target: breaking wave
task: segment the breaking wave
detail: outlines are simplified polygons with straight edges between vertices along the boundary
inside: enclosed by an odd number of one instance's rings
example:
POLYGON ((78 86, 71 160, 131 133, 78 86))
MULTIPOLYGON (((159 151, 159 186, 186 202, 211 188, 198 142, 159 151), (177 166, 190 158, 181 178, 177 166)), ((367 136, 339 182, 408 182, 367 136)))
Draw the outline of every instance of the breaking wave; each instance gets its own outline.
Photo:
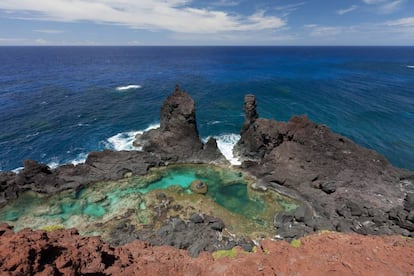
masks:
POLYGON ((129 85, 125 86, 122 86, 116 87, 116 90, 119 91, 123 91, 135 89, 139 89, 143 86, 139 85, 129 85))
POLYGON ((106 140, 106 146, 107 148, 119 151, 124 150, 141 150, 141 148, 137 147, 134 146, 133 143, 137 134, 141 134, 144 132, 149 130, 158 128, 161 125, 157 124, 152 124, 143 130, 134 131, 122 132, 110 137, 106 140))

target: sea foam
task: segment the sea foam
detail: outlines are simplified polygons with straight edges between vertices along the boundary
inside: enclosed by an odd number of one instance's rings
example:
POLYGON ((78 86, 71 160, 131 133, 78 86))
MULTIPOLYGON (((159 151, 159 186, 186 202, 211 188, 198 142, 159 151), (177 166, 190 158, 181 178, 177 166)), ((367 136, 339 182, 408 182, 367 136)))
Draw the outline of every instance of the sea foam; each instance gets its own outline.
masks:
POLYGON ((408 65, 405 67, 410 68, 414 68, 414 65, 408 65))
POLYGON ((134 85, 121 86, 117 87, 116 88, 117 91, 123 91, 135 89, 139 89, 143 86, 139 85, 134 84, 134 85))
POLYGON ((71 164, 75 165, 83 163, 85 163, 86 160, 88 155, 87 153, 80 153, 73 159, 65 161, 58 161, 57 158, 53 158, 53 161, 47 163, 47 167, 48 166, 52 169, 54 169, 64 164, 71 164))
POLYGON ((134 131, 122 132, 108 138, 107 141, 107 148, 112 149, 117 151, 126 150, 141 150, 141 148, 137 147, 134 146, 133 143, 137 134, 141 134, 144 132, 149 130, 158 128, 161 125, 157 124, 152 124, 143 130, 134 131))
MULTIPOLYGON (((217 140, 217 145, 219 149, 221 152, 229 162, 233 165, 239 165, 242 163, 241 162, 238 158, 233 155, 233 149, 235 145, 239 140, 240 139, 240 135, 232 133, 230 134, 224 134, 216 136, 212 136, 217 140)), ((207 141, 209 137, 205 138, 204 140, 207 141)))

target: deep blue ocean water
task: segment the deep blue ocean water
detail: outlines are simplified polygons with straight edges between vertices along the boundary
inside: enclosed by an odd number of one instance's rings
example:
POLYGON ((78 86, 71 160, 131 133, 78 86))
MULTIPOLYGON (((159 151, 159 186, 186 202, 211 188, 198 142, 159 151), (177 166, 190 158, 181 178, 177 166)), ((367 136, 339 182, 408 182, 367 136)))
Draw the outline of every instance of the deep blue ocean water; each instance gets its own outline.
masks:
POLYGON ((174 90, 177 83, 196 100, 197 118, 200 134, 204 137, 214 135, 223 140, 235 139, 225 134, 238 134, 244 119, 243 108, 243 94, 252 93, 257 96, 259 116, 287 121, 294 114, 306 114, 314 121, 324 124, 362 145, 373 149, 384 155, 396 166, 414 169, 414 47, 0 47, 0 170, 11 170, 22 166, 22 160, 30 158, 52 165, 84 159, 88 152, 107 148, 128 149, 134 132, 158 123, 160 106, 165 97, 174 90))

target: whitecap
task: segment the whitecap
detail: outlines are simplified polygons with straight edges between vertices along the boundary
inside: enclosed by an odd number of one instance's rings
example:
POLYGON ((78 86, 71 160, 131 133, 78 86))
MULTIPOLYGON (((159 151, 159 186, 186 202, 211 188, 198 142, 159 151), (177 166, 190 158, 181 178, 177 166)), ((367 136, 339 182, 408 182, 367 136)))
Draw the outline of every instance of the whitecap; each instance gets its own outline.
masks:
POLYGON ((24 167, 20 167, 13 169, 12 172, 16 173, 16 174, 21 172, 22 171, 24 167))
POLYGON ((414 65, 408 65, 405 67, 410 68, 414 68, 414 65))
POLYGON ((119 91, 123 91, 135 89, 139 89, 143 86, 139 85, 133 84, 135 85, 129 85, 116 87, 116 90, 119 91))
POLYGON ((107 148, 119 151, 124 150, 141 150, 141 148, 137 147, 134 146, 133 143, 137 134, 141 134, 146 131, 153 129, 159 128, 160 124, 152 124, 143 130, 135 131, 122 132, 108 138, 107 141, 107 148))
POLYGON ((34 137, 39 135, 39 132, 34 132, 36 133, 26 135, 25 138, 29 138, 34 137))
MULTIPOLYGON (((241 135, 232 133, 230 134, 224 134, 212 137, 216 139, 218 148, 228 161, 233 165, 241 165, 241 161, 236 157, 233 154, 233 149, 235 145, 239 140, 241 135)), ((207 139, 202 140, 207 141, 209 137, 205 138, 207 139)))
POLYGON ((221 123, 221 121, 211 121, 206 124, 210 125, 213 125, 221 123))
POLYGON ((54 169, 64 164, 70 164, 77 165, 85 162, 87 158, 87 154, 85 153, 80 153, 73 159, 66 161, 59 160, 61 161, 59 161, 57 157, 51 159, 54 160, 48 163, 47 164, 47 165, 49 168, 54 169))
POLYGON ((69 161, 68 163, 75 165, 83 163, 85 163, 86 160, 88 155, 85 153, 81 153, 74 159, 69 161))
POLYGON ((61 164, 59 162, 53 161, 49 163, 48 162, 47 166, 52 169, 58 168, 57 167, 61 164))

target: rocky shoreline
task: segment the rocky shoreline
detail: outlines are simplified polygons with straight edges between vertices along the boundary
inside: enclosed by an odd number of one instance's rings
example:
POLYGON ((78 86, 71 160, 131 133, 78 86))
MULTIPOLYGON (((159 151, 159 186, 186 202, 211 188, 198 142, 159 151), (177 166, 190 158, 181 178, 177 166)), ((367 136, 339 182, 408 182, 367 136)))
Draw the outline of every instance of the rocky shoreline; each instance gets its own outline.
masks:
MULTIPOLYGON (((374 151, 361 147, 350 140, 329 130, 326 126, 315 124, 305 116, 293 117, 288 123, 259 118, 256 107, 256 101, 254 95, 246 95, 244 108, 246 119, 241 131, 241 138, 233 151, 240 157, 242 164, 239 169, 257 179, 253 187, 258 190, 272 190, 300 201, 301 205, 295 210, 278 214, 274 216, 275 237, 289 241, 317 231, 328 230, 343 232, 354 232, 365 235, 389 235, 393 234, 414 237, 414 173, 393 167, 386 159, 374 151)), ((59 166, 56 170, 32 160, 24 160, 24 168, 20 173, 0 172, 0 206, 5 206, 27 190, 50 195, 69 189, 79 190, 91 183, 122 179, 127 177, 145 175, 151 168, 180 163, 204 163, 231 166, 218 149, 215 139, 211 138, 204 144, 198 134, 194 100, 177 86, 175 90, 164 102, 161 108, 160 128, 148 131, 137 137, 134 145, 142 147, 143 151, 115 151, 91 152, 84 164, 59 166)), ((223 247, 213 246, 223 242, 222 230, 226 227, 218 218, 207 218, 202 213, 185 220, 166 219, 160 229, 149 229, 139 232, 129 231, 122 227, 113 233, 115 244, 120 244, 137 239, 145 240, 155 245, 171 245, 188 250, 194 257, 204 250, 228 249, 236 245, 252 250, 252 242, 239 237, 229 238, 223 247), (126 234, 123 242, 116 238, 126 234), (198 239, 192 240, 195 235, 198 239)))

